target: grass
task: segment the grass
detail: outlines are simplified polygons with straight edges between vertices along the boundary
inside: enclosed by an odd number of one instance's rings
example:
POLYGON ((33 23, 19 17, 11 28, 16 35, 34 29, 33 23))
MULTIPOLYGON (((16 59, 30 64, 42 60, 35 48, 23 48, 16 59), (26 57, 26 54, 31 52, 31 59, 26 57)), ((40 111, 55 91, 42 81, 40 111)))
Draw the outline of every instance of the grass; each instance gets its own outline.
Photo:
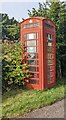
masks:
POLYGON ((65 85, 64 86, 64 82, 66 79, 62 79, 58 81, 57 80, 57 84, 54 88, 48 89, 42 90, 44 91, 29 89, 15 89, 10 91, 3 94, 3 98, 2 111, 2 116, 5 117, 17 117, 21 116, 27 112, 29 112, 33 110, 33 109, 40 108, 44 106, 50 105, 59 100, 63 99, 65 94, 66 94, 66 83, 65 81, 65 85))

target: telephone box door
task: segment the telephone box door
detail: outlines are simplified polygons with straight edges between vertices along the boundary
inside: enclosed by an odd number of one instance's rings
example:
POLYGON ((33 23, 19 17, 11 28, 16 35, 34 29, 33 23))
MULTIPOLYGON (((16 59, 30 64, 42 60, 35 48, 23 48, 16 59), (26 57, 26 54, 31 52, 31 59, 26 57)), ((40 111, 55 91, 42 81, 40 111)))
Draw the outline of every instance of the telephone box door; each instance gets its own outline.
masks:
POLYGON ((51 87, 55 82, 55 78, 56 80, 55 76, 56 72, 55 74, 55 63, 56 65, 55 60, 55 51, 56 53, 55 48, 55 35, 52 31, 48 31, 47 29, 46 36, 45 35, 46 39, 46 53, 47 51, 46 58, 46 77, 47 81, 45 81, 45 87, 51 87))
POLYGON ((26 63, 28 64, 29 68, 29 72, 31 76, 30 75, 29 82, 27 84, 28 87, 40 89, 41 85, 41 81, 39 81, 41 78, 40 79, 41 73, 40 69, 42 68, 39 69, 40 66, 41 68, 40 63, 41 65, 41 60, 38 59, 42 57, 41 56, 39 53, 40 53, 40 31, 37 30, 36 32, 36 30, 31 32, 31 31, 28 30, 28 32, 25 32, 23 35, 25 47, 26 54, 25 52, 26 56, 25 54, 26 58, 26 63), (40 76, 39 74, 40 72, 40 76))

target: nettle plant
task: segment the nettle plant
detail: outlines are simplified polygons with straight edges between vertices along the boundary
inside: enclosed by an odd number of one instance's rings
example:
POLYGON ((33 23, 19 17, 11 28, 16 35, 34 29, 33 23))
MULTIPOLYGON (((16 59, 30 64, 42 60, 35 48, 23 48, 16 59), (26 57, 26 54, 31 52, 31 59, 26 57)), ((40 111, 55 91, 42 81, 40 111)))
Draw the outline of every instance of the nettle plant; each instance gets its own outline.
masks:
POLYGON ((7 88, 6 87, 8 86, 15 85, 21 86, 19 85, 24 85, 27 80, 28 77, 30 76, 29 73, 28 67, 26 63, 23 63, 22 65, 22 59, 23 61, 22 57, 22 53, 23 55, 25 51, 24 52, 23 46, 20 45, 20 43, 3 43, 2 48, 3 55, 2 64, 2 73, 3 77, 2 75, 3 83, 3 87, 7 88))

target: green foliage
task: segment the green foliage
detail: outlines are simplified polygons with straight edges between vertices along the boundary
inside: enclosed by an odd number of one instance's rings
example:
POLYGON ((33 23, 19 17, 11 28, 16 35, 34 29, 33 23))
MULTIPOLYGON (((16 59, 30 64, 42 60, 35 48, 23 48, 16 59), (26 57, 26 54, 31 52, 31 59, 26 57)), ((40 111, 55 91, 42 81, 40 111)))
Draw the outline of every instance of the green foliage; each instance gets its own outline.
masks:
MULTIPOLYGON (((59 73, 61 77, 66 76, 66 64, 65 66, 66 62, 66 51, 65 53, 66 49, 66 13, 65 4, 62 2, 56 0, 53 2, 40 3, 38 4, 39 6, 37 10, 34 8, 32 8, 32 11, 28 10, 28 13, 29 17, 38 16, 49 18, 53 20, 56 25, 57 28, 56 33, 56 66, 57 70, 56 68, 57 77, 59 77, 59 73)), ((11 19, 8 18, 10 17, 6 14, 0 14, 0 18, 3 18, 1 19, 0 19, 1 23, 0 30, 0 32, 2 27, 2 34, 3 38, 5 36, 11 38, 12 38, 13 35, 14 39, 19 39, 19 34, 20 36, 19 32, 20 32, 19 24, 14 18, 14 17, 11 19)))
POLYGON ((11 38, 15 38, 13 39, 18 40, 19 38, 20 33, 19 35, 20 32, 20 28, 19 30, 20 25, 19 27, 19 22, 17 22, 14 18, 13 16, 10 20, 9 17, 7 14, 4 14, 0 13, 1 18, 2 17, 1 21, 2 29, 2 37, 7 37, 11 39, 11 38))
POLYGON ((29 76, 28 72, 29 72, 27 68, 29 67, 25 64, 22 64, 22 52, 24 54, 23 46, 19 46, 21 45, 18 43, 4 43, 2 47, 3 49, 2 50, 3 54, 3 58, 2 63, 3 65, 2 66, 3 72, 2 70, 3 76, 2 75, 3 81, 3 88, 8 88, 6 87, 11 86, 18 85, 16 86, 23 85, 25 82, 25 78, 28 78, 29 76))
POLYGON ((41 17, 39 16, 46 17, 47 19, 48 15, 48 11, 47 4, 43 3, 42 5, 39 1, 39 7, 37 11, 35 8, 32 8, 32 11, 28 10, 28 14, 30 17, 34 17, 38 16, 41 17))
POLYGON ((39 3, 39 8, 37 10, 34 8, 32 8, 32 11, 28 10, 28 14, 30 17, 39 16, 49 18, 54 21, 55 24, 57 29, 56 30, 56 69, 57 77, 61 77, 66 76, 66 72, 65 74, 66 68, 65 64, 66 58, 66 51, 65 53, 66 49, 66 10, 65 8, 66 4, 65 6, 64 2, 60 2, 59 0, 57 1, 58 0, 54 0, 54 2, 50 2, 52 1, 44 3, 39 3))

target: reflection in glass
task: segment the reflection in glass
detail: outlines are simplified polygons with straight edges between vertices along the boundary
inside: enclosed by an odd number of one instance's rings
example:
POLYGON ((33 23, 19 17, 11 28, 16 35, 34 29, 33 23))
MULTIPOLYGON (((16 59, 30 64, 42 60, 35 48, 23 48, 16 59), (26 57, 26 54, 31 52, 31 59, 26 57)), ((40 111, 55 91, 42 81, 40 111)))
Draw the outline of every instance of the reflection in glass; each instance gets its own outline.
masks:
POLYGON ((31 78, 39 78, 39 74, 33 73, 31 74, 31 78))
POLYGON ((48 41, 48 46, 52 46, 52 43, 48 41))
POLYGON ((52 64, 52 60, 51 59, 49 60, 48 58, 48 64, 52 64))
POLYGON ((48 77, 48 82, 50 79, 50 74, 48 77))
POLYGON ((27 47, 27 52, 37 52, 37 51, 36 47, 27 47))
POLYGON ((50 80, 50 71, 48 71, 48 80, 50 80))
POLYGON ((48 55, 48 59, 51 59, 51 53, 46 54, 48 55))
POLYGON ((34 60, 29 60, 27 61, 29 65, 38 65, 38 61, 34 60))
POLYGON ((50 47, 48 47, 47 50, 47 52, 52 52, 52 48, 50 47))
POLYGON ((36 65, 37 62, 34 60, 28 60, 28 64, 32 65, 36 65))
POLYGON ((32 34, 27 34, 27 39, 35 39, 36 35, 35 37, 35 34, 31 33, 32 34))
POLYGON ((48 65, 48 71, 50 71, 50 65, 48 65))
POLYGON ((50 53, 48 53, 48 57, 47 55, 48 59, 54 59, 54 54, 50 53))
POLYGON ((29 67, 29 71, 34 71, 35 72, 36 71, 36 67, 29 67))
POLYGON ((39 84, 39 80, 29 80, 29 83, 32 84, 39 84))
POLYGON ((28 33, 30 34, 26 34, 24 35, 24 39, 37 39, 38 38, 38 34, 36 33, 28 33))
POLYGON ((26 57, 34 59, 37 58, 37 54, 28 54, 28 56, 26 57))
POLYGON ((25 28, 35 27, 40 26, 40 23, 38 21, 37 23, 33 23, 25 24, 22 26, 25 28))
POLYGON ((25 41, 27 42, 27 46, 36 46, 37 45, 37 41, 36 40, 33 40, 29 41, 25 41))
POLYGON ((48 33, 47 36, 48 40, 52 40, 52 35, 48 33))

